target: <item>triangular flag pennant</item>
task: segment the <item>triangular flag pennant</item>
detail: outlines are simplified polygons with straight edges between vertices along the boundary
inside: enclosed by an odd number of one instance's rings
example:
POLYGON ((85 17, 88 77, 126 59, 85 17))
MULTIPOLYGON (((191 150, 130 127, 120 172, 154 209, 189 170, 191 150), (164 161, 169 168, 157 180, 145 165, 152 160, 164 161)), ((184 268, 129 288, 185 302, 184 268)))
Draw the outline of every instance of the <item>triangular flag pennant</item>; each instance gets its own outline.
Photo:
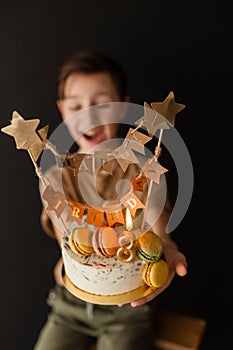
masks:
POLYGON ((100 211, 97 210, 91 207, 88 207, 88 209, 86 221, 87 224, 94 225, 98 227, 101 227, 103 223, 104 216, 104 212, 100 211))

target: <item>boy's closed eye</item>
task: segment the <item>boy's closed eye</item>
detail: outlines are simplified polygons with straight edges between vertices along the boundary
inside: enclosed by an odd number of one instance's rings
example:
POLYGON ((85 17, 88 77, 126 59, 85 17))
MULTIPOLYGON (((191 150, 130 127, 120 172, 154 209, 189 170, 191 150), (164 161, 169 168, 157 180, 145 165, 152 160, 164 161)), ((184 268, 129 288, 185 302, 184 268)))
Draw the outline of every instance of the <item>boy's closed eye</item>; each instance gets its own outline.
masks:
POLYGON ((68 110, 74 112, 78 111, 82 109, 82 106, 80 104, 77 104, 73 105, 67 106, 68 110))

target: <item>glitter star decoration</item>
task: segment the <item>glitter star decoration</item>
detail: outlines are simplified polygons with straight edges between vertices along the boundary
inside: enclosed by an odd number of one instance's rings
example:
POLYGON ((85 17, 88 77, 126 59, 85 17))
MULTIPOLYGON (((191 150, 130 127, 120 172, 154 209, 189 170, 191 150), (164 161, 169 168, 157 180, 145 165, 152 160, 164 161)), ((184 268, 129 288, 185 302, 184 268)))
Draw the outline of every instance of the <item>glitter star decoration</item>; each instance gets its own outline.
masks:
POLYGON ((14 137, 17 149, 22 149, 26 150, 31 151, 35 161, 39 156, 45 145, 48 131, 48 125, 38 131, 37 134, 36 129, 40 122, 40 120, 38 119, 25 120, 18 112, 14 111, 12 115, 11 125, 5 127, 0 130, 5 133, 14 137))
POLYGON ((162 117, 154 110, 152 108, 147 102, 144 102, 144 115, 135 122, 136 125, 144 126, 147 130, 149 135, 151 136, 155 135, 156 131, 159 129, 167 129, 169 128, 168 124, 164 119, 163 117, 162 117))
POLYGON ((177 113, 178 113, 185 108, 185 105, 178 103, 175 102, 174 92, 172 91, 171 91, 163 102, 155 102, 151 103, 152 108, 161 115, 165 118, 174 126, 175 122, 175 117, 177 113))

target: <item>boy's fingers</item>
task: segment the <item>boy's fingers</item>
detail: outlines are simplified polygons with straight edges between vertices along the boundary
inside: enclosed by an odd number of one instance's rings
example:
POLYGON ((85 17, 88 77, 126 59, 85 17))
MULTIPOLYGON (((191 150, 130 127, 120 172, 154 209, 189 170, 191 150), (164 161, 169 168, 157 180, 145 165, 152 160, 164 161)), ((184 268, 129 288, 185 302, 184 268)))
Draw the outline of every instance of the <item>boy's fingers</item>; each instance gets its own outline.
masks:
POLYGON ((180 276, 185 276, 187 273, 187 264, 184 262, 179 262, 176 266, 176 273, 180 276))

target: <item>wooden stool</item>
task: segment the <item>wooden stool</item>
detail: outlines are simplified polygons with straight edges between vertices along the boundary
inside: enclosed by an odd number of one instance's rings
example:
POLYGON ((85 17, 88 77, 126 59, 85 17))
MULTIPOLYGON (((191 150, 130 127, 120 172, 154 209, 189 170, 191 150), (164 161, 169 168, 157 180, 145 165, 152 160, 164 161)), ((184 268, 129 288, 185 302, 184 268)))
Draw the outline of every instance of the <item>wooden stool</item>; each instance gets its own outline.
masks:
POLYGON ((155 323, 154 327, 155 331, 155 343, 156 349, 161 350, 197 350, 201 342, 206 326, 206 320, 196 317, 188 315, 161 309, 159 308, 155 313, 155 323))
MULTIPOLYGON (((204 319, 188 315, 170 311, 159 308, 155 311, 154 328, 154 333, 155 335, 154 340, 154 344, 157 350, 198 350, 200 344, 203 336, 206 325, 206 321, 204 319)), ((97 346, 93 345, 90 350, 95 350, 97 346)))

